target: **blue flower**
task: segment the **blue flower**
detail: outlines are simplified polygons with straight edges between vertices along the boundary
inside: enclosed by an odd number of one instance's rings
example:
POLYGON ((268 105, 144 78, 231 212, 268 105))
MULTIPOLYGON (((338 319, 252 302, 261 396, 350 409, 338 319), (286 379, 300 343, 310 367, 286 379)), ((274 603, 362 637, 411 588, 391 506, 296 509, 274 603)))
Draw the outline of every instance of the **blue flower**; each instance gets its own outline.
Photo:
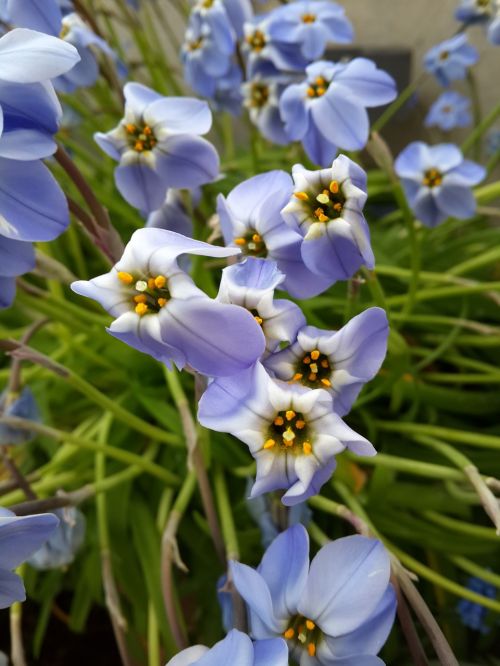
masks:
POLYGON ((288 652, 285 641, 281 638, 264 640, 253 643, 247 635, 237 630, 231 630, 225 638, 210 649, 201 645, 194 646, 184 650, 170 660, 166 666, 288 666, 288 652))
MULTIPOLYGON (((40 422, 41 418, 37 403, 33 394, 29 387, 24 387, 19 394, 9 394, 4 390, 0 395, 0 412, 5 416, 16 417, 29 420, 35 422, 40 422)), ((28 430, 23 430, 4 424, 0 424, 0 446, 24 444, 32 439, 36 434, 28 430)))
POLYGON ((266 339, 266 348, 269 353, 276 350, 282 342, 292 342, 295 338, 299 329, 305 325, 306 321, 301 309, 294 302, 282 299, 274 300, 274 290, 285 280, 285 275, 279 271, 275 262, 263 259, 249 257, 244 262, 227 267, 223 271, 217 300, 224 303, 230 303, 244 307, 251 312, 257 322, 261 327, 266 339))
POLYGON ((47 542, 28 559, 28 563, 34 568, 40 570, 46 570, 66 567, 72 563, 84 540, 86 523, 85 518, 81 511, 74 507, 66 507, 54 511, 54 515, 59 519, 59 524, 56 530, 50 537, 47 542))
POLYGON ((353 32, 352 25, 346 17, 343 7, 328 0, 300 0, 280 7, 273 14, 273 19, 269 31, 271 38, 296 45, 300 48, 303 56, 309 61, 316 60, 322 56, 329 42, 350 43, 353 39, 353 32))
MULTIPOLYGON (((461 599, 457 605, 457 610, 460 616, 463 625, 481 633, 486 634, 490 632, 490 628, 486 625, 485 621, 488 611, 484 606, 466 599, 461 599)), ((472 591, 492 599, 496 599, 496 590, 495 586, 478 577, 470 576, 467 582, 467 588, 472 591)))
POLYGON ((24 601, 26 597, 22 579, 12 571, 22 563, 46 541, 57 527, 58 519, 54 514, 43 514, 18 517, 9 510, 0 508, 0 608, 6 608, 16 601, 24 601))
POLYGON ((480 23, 486 25, 488 40, 495 45, 500 45, 500 2, 497 0, 461 0, 461 4, 456 10, 455 15, 457 19, 468 24, 473 24, 480 23))
POLYGON ((297 339, 292 345, 267 357, 263 363, 278 379, 289 382, 297 382, 309 388, 324 388, 332 394, 334 410, 342 417, 349 412, 364 384, 376 375, 386 355, 389 328, 385 311, 377 307, 372 307, 352 319, 338 331, 328 331, 307 325, 298 332, 297 339))
POLYGON ((238 306, 220 303, 211 299, 195 285, 191 278, 179 268, 178 258, 185 254, 219 257, 225 257, 237 254, 238 249, 215 247, 163 229, 145 228, 134 232, 119 262, 108 273, 87 281, 75 281, 71 287, 76 293, 96 300, 115 318, 107 332, 126 343, 169 365, 172 361, 180 368, 188 365, 199 372, 211 376, 230 375, 250 366, 262 355, 265 347, 265 339, 259 326, 248 311, 238 306))
POLYGON ((449 131, 457 127, 466 127, 472 123, 472 117, 470 111, 470 99, 455 91, 445 91, 440 96, 432 105, 425 119, 425 125, 428 127, 436 126, 445 131, 449 131))
POLYGON ((197 94, 207 97, 214 97, 217 87, 217 79, 228 74, 232 66, 231 53, 224 50, 217 41, 208 24, 204 22, 198 14, 192 14, 189 20, 181 53, 181 57, 184 69, 184 76, 187 83, 197 94))
POLYGON ((124 88, 126 102, 124 118, 115 129, 105 134, 97 133, 94 139, 105 152, 120 163, 115 172, 116 186, 124 198, 132 205, 146 213, 156 210, 163 205, 168 187, 191 188, 209 182, 217 176, 220 162, 215 148, 199 135, 207 133, 211 127, 212 117, 207 103, 193 98, 164 97, 147 87, 136 83, 127 83, 124 88))
POLYGON ((364 58, 356 58, 347 63, 316 62, 306 68, 306 78, 302 83, 292 84, 283 93, 280 100, 280 110, 289 139, 302 141, 305 150, 311 160, 320 165, 325 166, 333 160, 338 148, 349 150, 358 150, 364 147, 367 141, 369 132, 369 121, 366 108, 380 106, 393 100, 396 96, 396 85, 391 76, 378 68, 372 61, 364 58))
POLYGON ((494 128, 490 130, 486 136, 486 144, 485 148, 486 150, 486 154, 490 157, 496 155, 496 153, 500 152, 500 128, 494 128))
POLYGON ((70 70, 80 59, 78 52, 73 46, 59 39, 31 30, 20 28, 9 31, 0 38, 0 81, 15 83, 32 83, 45 81, 56 77, 70 70))
POLYGON ((287 145, 290 141, 286 132, 284 123, 279 110, 279 102, 281 94, 290 82, 290 76, 275 76, 267 78, 259 74, 249 81, 242 85, 244 105, 248 110, 251 122, 257 126, 263 136, 274 144, 287 145))
POLYGON ((257 570, 237 562, 230 564, 235 586, 250 609, 251 635, 257 639, 285 636, 291 657, 301 665, 342 666, 374 666, 384 664, 376 655, 384 644, 394 621, 396 602, 394 591, 389 582, 390 572, 390 557, 381 542, 358 535, 341 538, 322 547, 309 564, 309 538, 303 525, 296 525, 279 535, 266 551, 257 570))
POLYGON ((199 23, 208 27, 211 36, 221 52, 231 56, 234 52, 236 41, 236 35, 226 10, 224 0, 199 0, 194 6, 192 12, 192 16, 199 17, 199 23))
POLYGON ((215 90, 210 98, 212 103, 213 108, 217 111, 226 111, 235 116, 240 115, 242 109, 243 97, 241 90, 242 80, 242 72, 239 66, 233 62, 228 72, 223 76, 216 79, 216 83, 215 90))
POLYGON ((429 50, 424 57, 424 65, 427 71, 433 74, 441 85, 445 86, 449 86, 451 81, 465 78, 468 68, 478 62, 479 56, 477 49, 468 43, 468 39, 466 34, 462 33, 440 43, 429 50))
POLYGON ((247 78, 252 78, 259 73, 266 76, 283 72, 303 71, 308 61, 294 45, 272 37, 271 28, 276 13, 272 12, 268 15, 255 17, 250 21, 244 24, 244 34, 245 38, 242 44, 242 52, 246 58, 247 78))
POLYGON ((434 146, 429 146, 421 142, 413 142, 402 151, 395 162, 395 171, 400 178, 409 204, 415 215, 424 225, 433 227, 449 217, 464 219, 472 217, 476 209, 476 203, 470 187, 482 181, 486 174, 484 167, 464 158, 459 148, 452 144, 441 144, 434 146))
POLYGON ((193 222, 185 207, 179 190, 169 189, 164 204, 158 209, 150 214, 147 219, 146 227, 151 227, 169 230, 189 237, 193 237, 193 222))
POLYGON ((211 383, 200 400, 198 418, 201 424, 215 431, 231 433, 247 445, 257 464, 256 480, 250 497, 280 489, 287 490, 282 499, 283 505, 292 506, 318 493, 321 487, 331 476, 335 468, 335 456, 347 448, 360 455, 374 456, 377 452, 367 440, 347 426, 333 410, 331 395, 322 389, 311 390, 301 385, 282 382, 272 379, 261 364, 257 363, 254 367, 233 377, 218 379, 211 383))
POLYGON ((79 62, 67 72, 53 80, 56 89, 66 93, 74 91, 77 87, 88 87, 95 83, 99 75, 99 66, 91 47, 95 47, 111 58, 116 59, 116 55, 106 42, 95 34, 80 17, 77 13, 63 14, 57 0, 44 0, 44 6, 41 12, 38 0, 7 0, 6 12, 10 22, 19 27, 38 31, 54 37, 58 37, 66 43, 74 46, 79 56, 79 62))
MULTIPOLYGON (((277 523, 274 503, 277 501, 272 494, 267 494, 252 498, 247 497, 245 502, 249 513, 260 528, 262 545, 267 548, 280 532, 280 527, 277 523)), ((312 512, 306 501, 294 505, 286 510, 287 524, 287 528, 300 523, 307 527, 312 517, 312 512)), ((252 480, 249 479, 247 494, 251 493, 252 480)))
POLYGON ((0 309, 5 308, 10 306, 15 296, 15 281, 17 276, 29 271, 33 269, 35 265, 35 253, 33 245, 30 243, 9 239, 2 235, 2 224, 0 219, 0 309))
POLYGON ((301 255, 302 236, 297 231, 290 228, 280 215, 280 211, 289 199, 292 191, 292 181, 289 175, 282 171, 271 171, 253 177, 241 183, 232 190, 226 199, 220 194, 217 200, 217 209, 220 219, 220 224, 226 245, 239 247, 244 255, 271 259, 275 261, 280 271, 286 275, 282 287, 298 298, 307 298, 317 294, 327 288, 331 282, 312 273, 303 262, 301 255))
POLYGON ((295 165, 292 172, 295 188, 281 214, 290 227, 297 230, 304 238, 301 250, 303 261, 311 271, 332 283, 338 280, 347 280, 363 265, 373 269, 375 260, 371 247, 369 229, 362 211, 367 197, 366 190, 366 175, 362 168, 344 155, 339 155, 328 169, 309 171, 300 165, 295 165))

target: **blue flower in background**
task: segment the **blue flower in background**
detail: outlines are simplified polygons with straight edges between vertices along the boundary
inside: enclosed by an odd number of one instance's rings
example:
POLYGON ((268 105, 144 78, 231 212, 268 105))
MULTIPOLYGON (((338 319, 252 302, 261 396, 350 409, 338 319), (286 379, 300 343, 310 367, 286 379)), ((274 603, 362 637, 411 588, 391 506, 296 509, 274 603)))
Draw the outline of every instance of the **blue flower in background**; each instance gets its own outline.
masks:
POLYGON ((323 166, 331 163, 338 149, 355 150, 363 148, 368 140, 369 128, 369 120, 366 108, 379 106, 394 100, 397 94, 395 82, 390 75, 376 67, 375 63, 365 58, 356 58, 347 63, 316 62, 306 68, 306 78, 303 82, 290 85, 283 93, 280 100, 280 110, 289 139, 301 141, 307 154, 312 161, 323 166))
POLYGON ((244 28, 245 39, 242 45, 242 52, 246 58, 247 78, 252 78, 258 74, 266 76, 283 72, 303 71, 308 62, 295 45, 273 38, 271 32, 271 27, 275 18, 275 13, 271 12, 268 16, 255 16, 252 21, 245 23, 244 28))
POLYGON ((322 547, 310 564, 308 533, 302 525, 296 525, 279 535, 266 551, 257 570, 237 562, 231 562, 234 585, 250 609, 251 635, 257 639, 285 636, 291 657, 302 665, 374 666, 384 664, 376 656, 386 641, 394 621, 396 606, 395 592, 390 584, 390 557, 381 542, 358 535, 341 538, 322 547))
MULTIPOLYGON (((262 537, 262 546, 266 549, 279 534, 281 530, 277 520, 276 515, 279 510, 283 510, 282 504, 271 494, 267 494, 256 497, 247 497, 245 502, 249 513, 260 529, 262 537)), ((286 509, 287 528, 300 523, 306 527, 312 519, 312 512, 307 503, 303 502, 294 505, 286 509)), ((247 495, 250 494, 253 482, 250 478, 247 487, 247 495)))
POLYGON ((115 180, 118 190, 129 203, 145 213, 157 210, 164 204, 167 188, 192 188, 211 181, 217 176, 219 169, 218 155, 212 144, 199 136, 208 132, 212 123, 212 116, 207 103, 193 98, 164 97, 147 87, 136 83, 127 83, 124 88, 126 102, 124 118, 115 129, 107 133, 96 133, 95 140, 107 154, 121 163, 115 171, 115 180))
POLYGON ((253 79, 243 84, 242 89, 244 100, 243 104, 248 110, 250 119, 255 126, 257 126, 264 138, 279 145, 287 145, 290 141, 286 132, 284 123, 279 110, 279 101, 281 95, 291 80, 289 76, 279 75, 267 78, 257 74, 253 79))
POLYGON ((472 117, 470 111, 470 99, 455 91, 445 91, 440 96, 432 105, 425 119, 425 125, 428 127, 436 126, 445 131, 449 131, 457 127, 465 127, 471 125, 472 121, 472 117))
POLYGON ((15 285, 16 277, 33 269, 35 265, 35 253, 33 245, 31 243, 14 240, 7 238, 1 234, 2 228, 2 219, 0 216, 0 309, 5 308, 10 306, 15 296, 15 285))
POLYGON ((80 510, 74 507, 66 507, 54 511, 54 515, 59 519, 59 524, 56 530, 44 544, 27 560, 30 565, 36 569, 41 570, 47 570, 65 567, 72 563, 77 553, 84 541, 86 524, 84 516, 80 510))
POLYGON ((216 247, 163 229, 145 228, 134 232, 119 262, 108 273, 87 281, 75 281, 71 287, 76 293, 97 300, 115 319, 107 331, 116 338, 170 366, 172 360, 180 369, 187 364, 199 372, 211 376, 222 376, 236 373, 252 365, 264 352, 265 340, 259 325, 248 311, 238 306, 220 303, 211 299, 195 285, 191 278, 179 267, 178 258, 185 254, 212 257, 227 257, 238 253, 238 249, 216 247))
POLYGON ((322 389, 311 390, 301 385, 282 382, 272 379, 261 364, 257 363, 253 368, 232 377, 217 379, 211 383, 199 402, 198 419, 202 425, 216 431, 230 433, 246 444, 257 463, 256 480, 252 488, 251 498, 279 489, 287 490, 282 498, 283 505, 290 506, 300 503, 319 492, 322 485, 331 477, 336 465, 335 456, 347 448, 359 455, 372 456, 377 453, 370 442, 347 426, 333 410, 331 395, 322 389))
POLYGON ((274 299, 274 291, 284 282, 285 276, 277 267, 276 263, 268 260, 249 257, 244 262, 227 267, 223 270, 217 300, 224 303, 230 303, 241 306, 250 311, 262 329, 266 339, 266 348, 268 352, 275 351, 281 342, 292 342, 295 338, 299 329, 306 324, 305 317, 299 307, 291 301, 283 299, 274 299))
MULTIPOLYGON (((457 605, 457 611, 460 616, 463 625, 469 628, 484 634, 489 633, 491 629, 486 625, 485 621, 488 611, 484 606, 466 599, 461 599, 457 605)), ((478 577, 470 576, 467 582, 467 588, 472 591, 492 599, 496 599, 496 590, 495 586, 478 577)))
POLYGON ((0 609, 6 608, 16 601, 24 601, 26 597, 22 579, 13 571, 44 543, 54 531, 58 524, 58 518, 52 514, 44 514, 24 516, 17 516, 7 509, 0 508, 0 609))
POLYGON ((500 45, 500 4, 499 0, 461 0, 461 4, 456 10, 455 15, 457 19, 468 24, 473 24, 480 23, 486 25, 488 40, 495 45, 500 45))
POLYGON ((229 71, 223 76, 216 79, 215 90, 210 98, 213 108, 217 111, 226 111, 235 116, 241 115, 243 99, 241 88, 243 78, 241 68, 233 62, 230 67, 229 71))
POLYGON ((333 398, 333 408, 341 417, 348 413, 365 383, 372 379, 378 373, 386 354, 389 328, 385 310, 373 306, 352 319, 338 331, 325 331, 312 326, 306 326, 299 331, 295 342, 290 346, 267 357, 264 362, 265 367, 280 380, 299 383, 310 388, 322 388, 328 390, 333 398))
POLYGON ((44 0, 43 12, 37 0, 7 0, 5 11, 10 23, 20 27, 38 31, 54 37, 58 37, 66 43, 74 46, 80 57, 78 63, 67 72, 56 78, 46 75, 45 78, 54 78, 54 84, 57 90, 68 93, 79 87, 87 87, 93 85, 99 76, 99 66, 91 47, 95 47, 110 57, 116 59, 116 55, 103 39, 97 36, 76 13, 71 13, 64 16, 57 0, 44 0))
POLYGON ((300 0, 283 6, 274 11, 269 33, 272 39, 297 45, 300 49, 303 56, 309 61, 316 60, 322 56, 329 42, 350 43, 353 39, 353 32, 352 25, 346 17, 343 7, 329 0, 300 0))
POLYGON ((476 209, 476 201, 470 188, 482 181, 487 171, 480 165, 464 158, 459 148, 453 144, 441 144, 434 146, 429 146, 421 142, 413 142, 406 147, 397 158, 394 163, 396 174, 399 176, 409 204, 415 215, 424 225, 433 227, 449 217, 464 219, 472 217, 476 209))
POLYGON ((232 55, 234 51, 236 42, 236 35, 226 10, 224 0, 200 0, 194 6, 192 12, 192 16, 197 16, 201 25, 207 26, 214 41, 222 52, 228 55, 232 55))
POLYGON ((199 15, 191 14, 185 34, 185 39, 181 51, 181 57, 184 69, 184 77, 189 86, 198 94, 207 97, 214 97, 217 87, 217 79, 228 74, 232 66, 231 54, 224 50, 217 41, 208 24, 203 21, 199 15))
POLYGON ((466 34, 462 33, 440 43, 429 50, 424 57, 424 65, 426 70, 434 75, 440 84, 444 86, 449 86, 452 80, 456 80, 465 79, 468 68, 477 63, 479 56, 477 49, 468 43, 468 39, 466 34))
MULTIPOLYGON (((19 394, 9 394, 4 390, 0 395, 0 413, 4 416, 16 417, 36 422, 41 422, 41 416, 34 395, 29 387, 24 387, 19 394)), ((0 445, 3 446, 23 444, 34 438, 35 433, 28 430, 20 429, 0 423, 0 445)))
POLYGON ((304 239, 301 249, 302 257, 309 270, 330 281, 350 279, 363 264, 370 269, 374 267, 374 256, 371 248, 369 228, 362 211, 367 197, 366 190, 366 174, 361 167, 344 155, 339 155, 328 169, 309 171, 300 165, 295 165, 292 172, 295 187, 286 206, 282 209, 281 214, 290 227, 298 230, 304 239))
POLYGON ((149 215, 145 226, 169 230, 189 237, 193 237, 193 222, 185 207, 179 190, 169 189, 166 198, 165 203, 158 209, 149 215))
POLYGON ((275 261, 280 271, 285 274, 284 288, 296 298, 307 298, 322 292, 331 282, 312 273, 303 262, 301 255, 302 236, 296 231, 290 228, 280 215, 280 211, 289 199, 292 191, 292 181, 289 175, 282 171, 271 171, 253 177, 241 183, 230 192, 227 198, 219 195, 217 201, 217 211, 219 215, 221 228, 226 245, 239 247, 243 255, 271 259, 275 261))
POLYGON ((187 648, 174 657, 166 664, 169 666, 288 666, 288 650, 285 642, 282 638, 264 640, 253 643, 247 635, 237 630, 231 630, 224 639, 210 648, 200 645, 187 648))
POLYGON ((486 136, 486 151, 487 155, 491 157, 497 154, 500 150, 500 128, 494 128, 490 130, 486 136))

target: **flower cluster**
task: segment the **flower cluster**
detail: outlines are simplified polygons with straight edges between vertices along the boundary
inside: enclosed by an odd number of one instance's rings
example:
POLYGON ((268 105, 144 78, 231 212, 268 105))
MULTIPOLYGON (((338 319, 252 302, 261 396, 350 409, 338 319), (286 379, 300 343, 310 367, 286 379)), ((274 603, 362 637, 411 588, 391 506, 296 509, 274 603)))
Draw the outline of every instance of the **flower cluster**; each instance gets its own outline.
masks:
POLYGON ((60 76, 71 70, 80 59, 77 50, 67 42, 26 28, 19 28, 6 33, 0 40, 0 295, 0 308, 7 307, 15 296, 15 277, 32 269, 36 263, 32 242, 52 240, 62 233, 69 223, 68 207, 63 192, 42 161, 57 150, 52 136, 57 132, 62 114, 61 108, 49 79, 60 76))
POLYGON ((368 138, 368 124, 367 108, 386 104, 395 98, 396 90, 393 78, 377 68, 373 62, 364 58, 356 58, 350 62, 331 63, 321 59, 329 43, 349 44, 353 38, 352 27, 341 6, 329 0, 300 0, 278 7, 263 15, 253 15, 250 5, 227 0, 200 0, 193 9, 186 33, 182 54, 186 81, 199 94, 211 99, 217 108, 238 109, 238 93, 230 95, 228 91, 240 88, 240 101, 248 109, 250 118, 266 139, 278 145, 300 140, 308 156, 313 162, 325 166, 331 162, 338 149, 357 150, 364 147, 368 138), (239 12, 234 11, 234 4, 238 4, 239 12))

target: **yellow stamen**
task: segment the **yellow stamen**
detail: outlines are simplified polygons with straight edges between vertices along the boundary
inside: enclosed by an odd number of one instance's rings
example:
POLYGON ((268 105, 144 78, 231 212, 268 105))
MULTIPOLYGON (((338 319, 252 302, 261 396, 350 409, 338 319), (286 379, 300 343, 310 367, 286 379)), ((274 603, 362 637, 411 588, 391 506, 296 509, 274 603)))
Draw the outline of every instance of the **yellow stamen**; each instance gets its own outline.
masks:
POLYGON ((133 134, 136 130, 137 129, 135 125, 131 123, 125 125, 125 128, 128 133, 133 134))
POLYGON ((325 88, 321 86, 316 89, 316 95, 319 96, 323 96, 326 91, 326 89, 325 88))
POLYGON ((167 280, 166 280, 165 276, 161 275, 160 275, 155 278, 154 277, 154 282, 155 286, 159 289, 163 288, 165 285, 167 280))
POLYGON ((307 357, 304 357, 303 362, 305 364, 310 364, 311 362, 311 358, 309 356, 305 356, 307 357))
POLYGON ((152 135, 152 131, 150 127, 146 125, 143 130, 143 133, 147 136, 148 136, 152 135))
POLYGON ((323 86, 325 83, 325 81, 323 77, 317 77, 316 80, 316 85, 321 86, 323 86))
POLYGON ((307 647, 308 652, 309 656, 314 657, 316 653, 316 647, 314 643, 309 643, 307 647))
POLYGON ((329 367, 329 363, 327 359, 323 359, 321 362, 321 366, 324 368, 328 368, 329 367))
POLYGON ((307 23, 314 23, 316 19, 316 17, 314 14, 310 13, 305 13, 307 14, 303 14, 301 18, 302 22, 307 23))
POLYGON ((304 442, 302 447, 303 449, 303 453, 306 455, 310 455, 312 452, 312 447, 311 443, 306 441, 307 442, 304 442))
POLYGON ((321 353, 317 350, 313 350, 310 354, 310 355, 313 360, 317 360, 319 358, 320 354, 321 353))
POLYGON ((264 324, 263 323, 263 319, 259 316, 254 316, 255 321, 260 325, 264 324))
POLYGON ((317 377, 318 376, 314 373, 310 373, 308 377, 309 381, 316 381, 317 377))
POLYGON ((297 373, 293 376, 292 380, 295 381, 297 381, 301 379, 302 379, 303 375, 301 373, 297 373))
POLYGON ((316 626, 314 622, 313 621, 308 619, 307 621, 306 619, 306 626, 309 631, 312 631, 315 627, 316 626))
POLYGON ((311 372, 316 374, 317 372, 318 374, 318 367, 316 363, 311 363, 310 368, 311 372))
POLYGON ((139 141, 136 141, 134 145, 134 149, 138 152, 142 152, 144 149, 144 144, 143 142, 138 140, 139 141))
POLYGON ((329 221, 329 220, 328 216, 325 215, 323 209, 319 208, 317 208, 314 212, 315 216, 317 217, 320 222, 325 222, 329 221))
POLYGON ((143 303, 147 302, 147 298, 146 295, 142 294, 140 294, 135 296, 134 297, 134 301, 137 303, 143 303))
POLYGON ((277 416, 274 420, 274 424, 278 426, 282 426, 284 424, 284 420, 281 416, 277 416))
POLYGON ((154 278, 149 278, 147 282, 147 287, 152 290, 153 289, 155 288, 155 282, 154 278))
POLYGON ((132 283, 134 278, 133 277, 130 273, 122 271, 118 271, 118 277, 123 283, 128 285, 132 283))
POLYGON ((261 236, 258 234, 256 233, 252 235, 252 240, 256 243, 260 243, 261 241, 261 236))
POLYGON ((138 303, 135 307, 135 312, 140 316, 142 316, 148 312, 148 306, 144 303, 138 303))
POLYGON ((167 304, 167 299, 163 298, 159 298, 158 297, 157 302, 161 309, 163 307, 167 304))
POLYGON ((283 635, 285 639, 290 639, 294 637, 295 633, 294 629, 292 628, 290 628, 286 630, 283 635))
POLYGON ((322 384, 327 387, 331 387, 331 381, 326 378, 322 378, 321 381, 322 384))
POLYGON ((276 442, 275 441, 274 439, 269 439, 264 443, 263 448, 267 450, 272 448, 274 447, 276 442))
POLYGON ((332 182, 331 180, 329 187, 330 191, 334 194, 337 194, 339 190, 339 185, 337 181, 333 180, 332 182))
POLYGON ((300 430, 302 430, 305 426, 305 421, 301 420, 297 420, 295 424, 295 427, 300 430))
POLYGON ((290 421, 296 416, 296 413, 292 410, 287 410, 285 414, 287 420, 290 421))
POLYGON ((314 97, 316 96, 316 92, 315 92, 314 88, 310 87, 308 87, 307 91, 307 95, 310 97, 314 97))
POLYGON ((246 242, 245 238, 235 238, 234 241, 236 245, 238 245, 242 246, 246 244, 246 242))
POLYGON ((297 199, 304 201, 310 200, 309 199, 309 197, 307 193, 302 191, 300 192, 295 192, 294 195, 297 199))
POLYGON ((342 205, 339 203, 335 203, 333 206, 334 210, 338 212, 341 212, 342 210, 342 205))

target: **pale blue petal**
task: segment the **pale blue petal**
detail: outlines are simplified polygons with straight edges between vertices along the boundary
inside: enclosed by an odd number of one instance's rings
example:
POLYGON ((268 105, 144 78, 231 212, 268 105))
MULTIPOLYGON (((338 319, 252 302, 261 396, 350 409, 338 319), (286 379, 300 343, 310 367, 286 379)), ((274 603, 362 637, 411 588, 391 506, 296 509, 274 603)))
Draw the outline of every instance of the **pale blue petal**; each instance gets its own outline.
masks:
POLYGON ((254 652, 252 642, 246 634, 236 630, 231 630, 224 639, 215 645, 199 659, 195 662, 196 666, 253 666, 254 652))
POLYGON ((335 81, 324 96, 311 105, 311 113, 315 123, 324 138, 342 149, 351 150, 357 150, 363 148, 368 140, 369 124, 367 112, 361 104, 345 96, 343 87, 337 87, 335 81))
POLYGON ((234 561, 230 563, 230 568, 234 584, 238 592, 263 625, 263 630, 269 632, 268 637, 281 633, 281 624, 275 616, 273 609, 273 604, 270 591, 264 579, 257 571, 246 565, 234 561))
POLYGON ((279 105, 281 116, 285 124, 285 130, 288 136, 292 140, 301 140, 307 132, 309 124, 309 120, 308 115, 304 101, 306 85, 301 84, 292 84, 285 89, 280 98, 279 105))
POLYGON ((0 567, 8 569, 14 569, 22 563, 48 539, 60 522, 54 514, 39 514, 26 516, 0 517, 0 567))
POLYGON ((42 0, 42 4, 39 0, 8 0, 6 10, 9 22, 17 27, 26 28, 53 36, 58 36, 61 30, 62 16, 57 0, 42 0))
POLYGON ((208 104, 204 101, 192 98, 176 97, 162 98, 150 104, 145 111, 144 118, 147 123, 153 126, 157 124, 165 126, 169 133, 176 134, 194 134, 199 135, 206 134, 210 129, 212 122, 212 115, 208 104))
POLYGON ((8 608, 13 603, 16 601, 25 602, 26 596, 23 581, 18 575, 8 571, 0 569, 0 609, 8 608))
POLYGON ((253 666, 288 666, 288 648, 286 642, 282 639, 276 638, 278 639, 265 639, 254 642, 254 661, 253 666))
POLYGON ((187 134, 170 136, 165 142, 156 146, 155 153, 157 160, 157 170, 164 184, 168 187, 188 189, 213 181, 219 173, 219 158, 216 150, 212 144, 201 137, 187 134))
POLYGON ((374 62, 365 58, 355 58, 336 74, 334 80, 334 84, 341 84, 347 93, 361 105, 368 107, 380 106, 388 103, 394 100, 397 95, 396 85, 394 79, 386 72, 377 68, 374 62))
POLYGON ((149 167, 141 157, 139 152, 137 155, 136 163, 118 166, 115 171, 115 182, 118 189, 126 201, 143 212, 148 213, 160 208, 164 202, 167 188, 163 180, 156 171, 149 167))
POLYGON ((476 208, 476 201, 471 190, 463 185, 449 185, 445 182, 436 193, 435 198, 437 205, 442 212, 451 217, 455 217, 459 219, 468 219, 474 215, 476 208))

